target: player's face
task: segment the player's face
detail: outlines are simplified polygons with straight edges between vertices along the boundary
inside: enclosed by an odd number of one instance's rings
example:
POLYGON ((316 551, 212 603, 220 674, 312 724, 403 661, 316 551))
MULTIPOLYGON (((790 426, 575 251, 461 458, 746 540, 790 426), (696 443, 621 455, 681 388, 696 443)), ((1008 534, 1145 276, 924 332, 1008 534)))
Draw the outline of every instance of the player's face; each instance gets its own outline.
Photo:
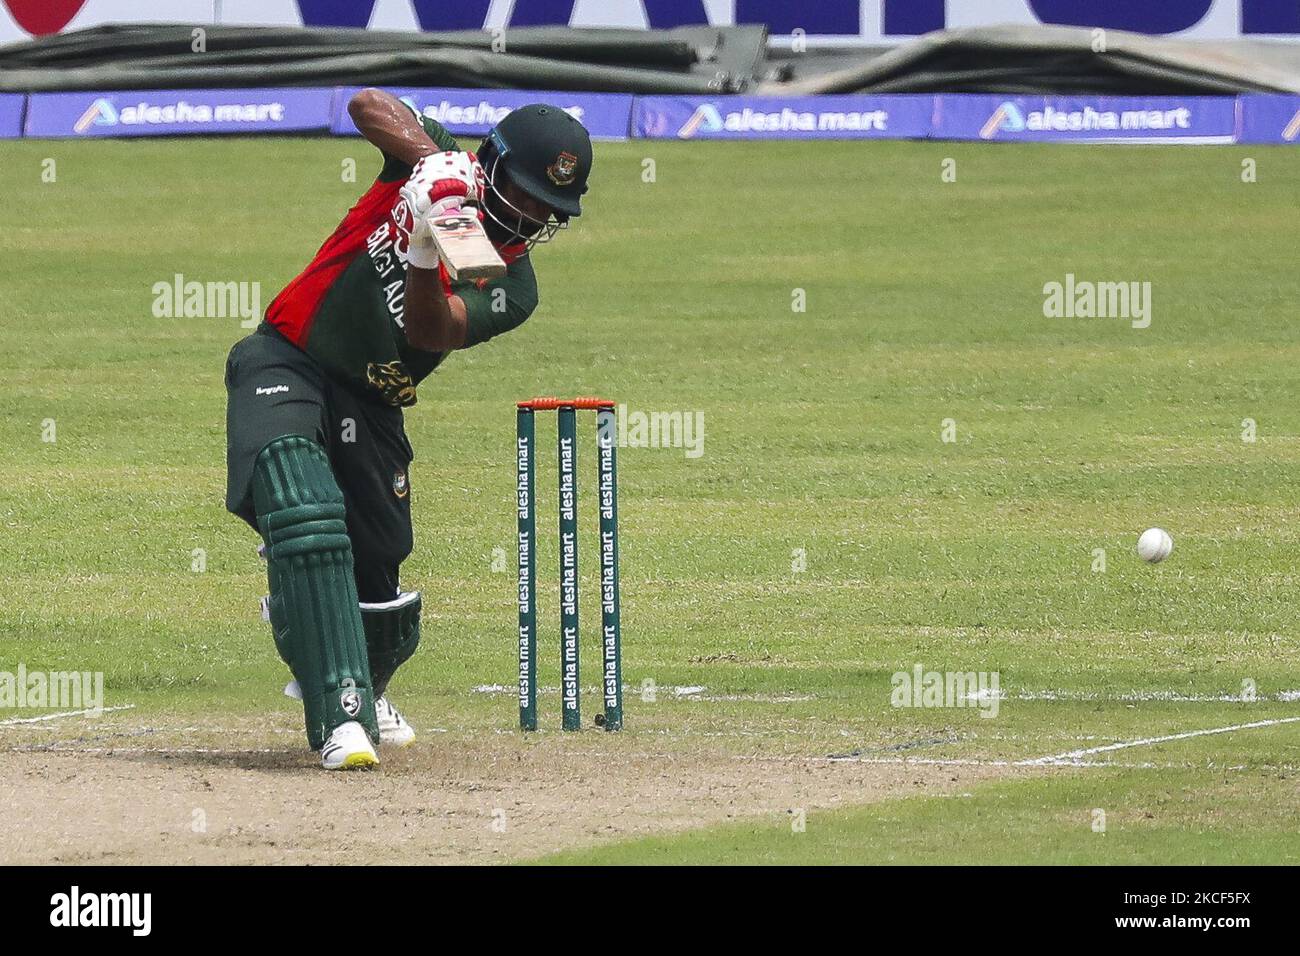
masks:
POLYGON ((504 194, 508 202, 525 215, 525 219, 521 226, 521 234, 526 238, 538 232, 550 218, 554 211, 550 206, 530 196, 511 182, 507 182, 504 194))
POLYGON ((534 198, 510 180, 508 175, 498 170, 499 163, 493 161, 485 171, 488 181, 488 188, 484 199, 485 225, 491 238, 498 243, 526 242, 530 248, 535 243, 549 241, 565 224, 548 204, 534 198))

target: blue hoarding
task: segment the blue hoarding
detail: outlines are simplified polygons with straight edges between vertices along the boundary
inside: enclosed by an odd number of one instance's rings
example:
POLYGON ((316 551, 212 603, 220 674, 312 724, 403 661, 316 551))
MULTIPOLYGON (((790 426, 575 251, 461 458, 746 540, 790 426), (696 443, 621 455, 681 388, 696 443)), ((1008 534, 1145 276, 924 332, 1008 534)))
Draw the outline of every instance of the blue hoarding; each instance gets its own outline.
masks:
POLYGON ((25 94, 0 94, 0 139, 8 139, 17 138, 22 135, 22 124, 24 107, 26 98, 25 94))
POLYGON ((778 97, 729 96, 709 98, 677 96, 646 96, 635 99, 633 126, 636 136, 648 138, 710 139, 897 139, 926 137, 931 126, 934 98, 928 95, 828 95, 822 96, 778 97))
POLYGON ((992 95, 938 95, 932 136, 941 139, 973 139, 991 141, 1054 141, 1108 143, 1190 143, 1209 144, 1234 142, 1236 126, 1236 105, 1233 97, 1008 97, 992 95))
POLYGON ((32 94, 29 98, 24 134, 30 137, 110 137, 152 135, 326 131, 329 127, 335 90, 331 89, 282 89, 170 90, 32 94))
MULTIPOLYGON (((385 87, 388 91, 457 135, 482 135, 514 109, 527 104, 544 103, 558 107, 582 122, 592 137, 598 139, 624 139, 628 137, 633 97, 628 94, 441 88, 385 87)), ((361 87, 340 88, 335 103, 331 131, 340 135, 356 135, 357 131, 347 111, 347 102, 361 87)))
POLYGON ((1247 95, 1239 98, 1238 103, 1239 118, 1238 141, 1245 143, 1295 144, 1300 142, 1300 96, 1278 95, 1247 95))

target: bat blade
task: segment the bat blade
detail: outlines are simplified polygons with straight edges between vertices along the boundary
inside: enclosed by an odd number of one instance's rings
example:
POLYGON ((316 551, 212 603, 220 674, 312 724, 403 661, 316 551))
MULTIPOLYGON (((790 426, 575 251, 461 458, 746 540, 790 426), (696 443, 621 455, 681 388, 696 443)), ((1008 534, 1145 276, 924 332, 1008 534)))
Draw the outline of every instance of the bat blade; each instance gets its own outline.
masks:
POLYGON ((506 267, 488 237, 472 206, 440 215, 431 221, 431 232, 441 258, 453 280, 493 279, 506 275, 506 267))

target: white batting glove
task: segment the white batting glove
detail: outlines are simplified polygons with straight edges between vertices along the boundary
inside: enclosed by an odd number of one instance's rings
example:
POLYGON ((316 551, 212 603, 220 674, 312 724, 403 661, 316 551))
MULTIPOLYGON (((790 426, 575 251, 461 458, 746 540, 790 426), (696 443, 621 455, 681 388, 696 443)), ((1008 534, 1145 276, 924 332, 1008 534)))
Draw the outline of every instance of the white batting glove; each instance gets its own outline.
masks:
POLYGON ((476 205, 481 201, 486 179, 473 153, 446 151, 425 156, 414 166, 412 174, 399 191, 400 198, 392 213, 398 236, 397 248, 400 255, 404 251, 408 265, 418 268, 437 269, 439 256, 429 224, 430 220, 457 210, 464 205, 476 205))
POLYGON ((440 255, 427 219, 416 220, 415 226, 411 233, 407 247, 407 262, 410 267, 425 269, 439 269, 440 255))
POLYGON ((477 205, 481 200, 485 182, 482 170, 473 154, 459 151, 448 151, 425 156, 414 166, 412 174, 399 193, 408 203, 415 218, 432 218, 467 204, 477 205))

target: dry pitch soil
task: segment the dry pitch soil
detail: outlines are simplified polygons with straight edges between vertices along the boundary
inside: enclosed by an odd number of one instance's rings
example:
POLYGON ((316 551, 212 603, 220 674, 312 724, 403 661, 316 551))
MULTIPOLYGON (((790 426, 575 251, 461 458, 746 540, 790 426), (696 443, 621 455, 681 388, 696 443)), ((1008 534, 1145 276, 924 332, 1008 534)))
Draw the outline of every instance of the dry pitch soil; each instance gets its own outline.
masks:
POLYGON ((515 733, 487 732, 471 736, 429 732, 405 751, 384 752, 382 770, 338 775, 321 771, 289 720, 218 730, 159 725, 130 712, 105 716, 95 724, 77 717, 53 723, 0 726, 0 864, 184 864, 489 863, 522 861, 552 852, 750 817, 789 830, 793 813, 925 793, 958 792, 974 782, 1013 771, 989 766, 930 766, 831 761, 822 756, 740 754, 689 736, 652 747, 629 735, 543 733, 526 739, 515 733))

